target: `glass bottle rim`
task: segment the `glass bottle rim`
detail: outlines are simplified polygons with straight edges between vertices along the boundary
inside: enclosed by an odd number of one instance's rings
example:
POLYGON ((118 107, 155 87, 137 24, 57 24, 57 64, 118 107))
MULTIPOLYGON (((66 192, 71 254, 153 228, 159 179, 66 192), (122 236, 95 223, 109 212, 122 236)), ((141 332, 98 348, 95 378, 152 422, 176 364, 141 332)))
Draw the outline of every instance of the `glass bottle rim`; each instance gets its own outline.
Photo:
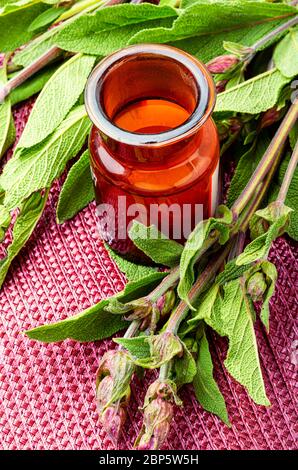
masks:
POLYGON ((129 145, 147 147, 151 148, 158 147, 174 143, 191 136, 196 133, 199 129, 209 117, 214 109, 216 98, 216 92, 214 82, 206 67, 197 59, 189 54, 177 48, 171 46, 156 44, 139 44, 124 48, 110 55, 102 60, 93 70, 88 79, 85 90, 85 107, 90 119, 97 128, 106 136, 116 141, 129 145), (193 111, 187 120, 180 125, 172 129, 157 134, 135 133, 122 129, 112 122, 105 112, 98 98, 102 87, 105 74, 122 59, 143 54, 149 54, 174 60, 189 70, 195 80, 197 88, 200 92, 200 96, 193 111))

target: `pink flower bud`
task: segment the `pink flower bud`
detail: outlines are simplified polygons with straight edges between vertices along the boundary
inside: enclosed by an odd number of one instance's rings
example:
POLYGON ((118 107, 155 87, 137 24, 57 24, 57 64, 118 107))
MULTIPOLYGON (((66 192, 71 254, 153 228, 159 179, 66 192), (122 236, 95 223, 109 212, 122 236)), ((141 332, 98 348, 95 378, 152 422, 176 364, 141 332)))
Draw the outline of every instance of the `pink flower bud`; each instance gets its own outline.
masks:
POLYGON ((232 55, 222 55, 215 58, 208 62, 206 65, 210 73, 215 74, 222 74, 226 72, 231 68, 237 64, 239 63, 239 59, 235 56, 231 54, 232 55))
POLYGON ((173 406, 170 402, 158 397, 150 402, 146 407, 144 413, 144 420, 142 429, 138 439, 137 450, 159 450, 165 441, 168 434, 173 416, 173 406))
POLYGON ((126 408, 121 404, 116 405, 112 405, 103 412, 100 417, 100 422, 103 427, 112 441, 116 444, 118 440, 122 427, 125 422, 126 418, 126 408))
POLYGON ((176 301, 176 297, 175 293, 173 289, 172 289, 170 290, 169 290, 158 299, 156 303, 156 307, 157 307, 159 311, 161 316, 164 316, 170 313, 174 306, 176 301))
POLYGON ((281 112, 279 109, 278 111, 276 107, 274 107, 264 112, 261 118, 261 122, 260 126, 262 130, 263 129, 270 126, 276 122, 281 118, 281 112))
POLYGON ((226 84, 228 83, 228 80, 219 80, 218 82, 217 80, 216 87, 216 91, 217 93, 221 93, 221 92, 225 91, 226 84))

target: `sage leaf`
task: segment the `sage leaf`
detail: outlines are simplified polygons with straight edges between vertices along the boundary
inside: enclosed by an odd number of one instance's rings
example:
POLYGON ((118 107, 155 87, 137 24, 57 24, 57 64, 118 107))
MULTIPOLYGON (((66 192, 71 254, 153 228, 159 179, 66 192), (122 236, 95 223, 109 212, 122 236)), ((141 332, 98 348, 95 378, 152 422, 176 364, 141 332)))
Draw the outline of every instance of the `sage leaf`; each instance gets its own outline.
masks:
MULTIPOLYGON (((0 158, 12 144, 15 138, 15 129, 11 111, 11 102, 8 96, 3 103, 0 103, 0 158)), ((6 83, 6 65, 0 69, 0 87, 6 83)))
POLYGON ((222 299, 220 292, 219 285, 215 284, 205 293, 204 297, 200 303, 193 318, 188 321, 190 325, 203 320, 221 336, 227 336, 229 340, 229 346, 227 356, 224 363, 226 368, 233 377, 246 388, 250 396, 257 404, 268 405, 270 404, 265 391, 259 359, 256 339, 254 331, 254 324, 255 314, 252 302, 245 290, 245 286, 242 278, 228 282, 224 286, 224 295, 222 299))
POLYGON ((275 65, 283 75, 290 78, 298 75, 298 29, 297 27, 290 30, 288 34, 280 41, 276 48, 274 52, 273 58, 275 65))
POLYGON ((15 65, 26 67, 36 60, 42 55, 48 51, 53 45, 55 36, 59 27, 55 27, 38 36, 31 41, 22 49, 17 51, 14 55, 12 60, 15 65))
POLYGON ((276 27, 281 25, 296 13, 295 8, 280 4, 262 3, 254 1, 245 3, 241 1, 203 0, 195 2, 184 9, 179 10, 179 16, 170 28, 164 26, 151 28, 148 26, 138 32, 129 40, 129 44, 142 43, 170 43, 189 52, 205 62, 224 53, 223 41, 238 42, 247 46, 251 46, 259 39, 276 27))
POLYGON ((221 314, 225 327, 225 334, 229 339, 229 345, 227 357, 224 363, 226 368, 233 377, 246 388, 250 396, 258 404, 267 406, 271 405, 266 395, 258 353, 256 339, 254 331, 254 313, 252 303, 246 295, 244 289, 239 280, 234 280, 224 286, 224 297, 221 308, 221 314))
POLYGON ((30 25, 29 24, 28 31, 30 32, 34 32, 39 29, 44 28, 50 25, 65 11, 66 11, 66 8, 62 7, 53 7, 48 9, 36 17, 30 25))
POLYGON ((204 332, 199 342, 198 357, 196 363, 197 372, 193 379, 193 384, 196 397, 198 401, 204 409, 218 416, 226 425, 230 426, 228 415, 224 398, 213 376, 213 364, 211 354, 210 354, 208 341, 205 332, 204 332))
POLYGON ((16 4, 7 4, 4 8, 6 9, 6 13, 0 11, 0 51, 5 52, 10 52, 32 39, 33 33, 28 31, 27 29, 34 19, 41 13, 47 9, 46 4, 33 2, 24 2, 23 6, 19 8, 13 7, 13 5, 17 5, 18 1, 16 4), (9 7, 10 11, 7 11, 9 7))
POLYGON ((215 282, 220 285, 224 285, 225 283, 238 278, 242 276, 250 267, 250 265, 247 265, 237 266, 235 260, 231 260, 226 264, 224 269, 216 278, 215 282))
POLYGON ((177 355, 183 354, 183 347, 179 338, 172 333, 166 331, 157 335, 145 336, 141 336, 137 338, 125 339, 124 343, 121 339, 114 339, 115 342, 122 345, 131 353, 131 357, 135 364, 144 368, 153 369, 158 368, 163 364, 167 362, 177 355), (143 342, 148 344, 146 345, 141 343, 143 342), (149 344, 149 350, 147 349, 149 344))
MULTIPOLYGON (((83 342, 93 341, 109 337, 127 326, 128 322, 123 320, 120 315, 113 315, 104 309, 109 305, 109 299, 105 299, 76 315, 56 323, 44 325, 34 328, 25 332, 29 338, 44 342, 57 342, 62 341, 68 338, 83 342)), ((128 283, 123 291, 113 296, 124 303, 136 299, 150 292, 159 283, 163 276, 163 273, 156 273, 152 276, 149 276, 138 282, 128 283)))
POLYGON ((273 69, 261 74, 260 74, 225 91, 219 94, 218 97, 215 110, 217 112, 230 111, 251 114, 258 114, 272 108, 277 102, 281 91, 284 85, 288 83, 290 79, 281 74, 278 69, 273 69))
POLYGON ((78 153, 82 147, 89 132, 91 124, 87 117, 83 106, 79 106, 73 110, 61 124, 54 133, 43 142, 29 149, 17 150, 14 156, 8 161, 0 178, 0 185, 5 191, 4 204, 9 210, 19 206, 22 201, 35 191, 44 188, 50 187, 53 181, 61 175, 65 168, 66 163, 78 153))
POLYGON ((199 253, 205 252, 214 238, 218 237, 219 243, 222 244, 226 243, 229 237, 229 227, 232 222, 232 215, 229 209, 224 206, 219 206, 217 210, 222 217, 216 218, 212 217, 199 223, 188 237, 183 250, 180 261, 180 279, 178 287, 178 293, 181 299, 189 303, 188 300, 188 293, 194 281, 194 266, 199 253))
POLYGON ((0 242, 2 242, 5 237, 5 234, 10 225, 11 220, 11 216, 10 213, 6 207, 2 205, 0 205, 0 242))
MULTIPOLYGON (((236 259, 236 265, 240 266, 249 264, 267 257, 273 241, 284 232, 289 221, 289 215, 292 211, 292 209, 284 205, 282 208, 278 208, 278 215, 275 215, 275 203, 271 203, 267 208, 257 211, 255 214, 258 218, 263 219, 271 224, 266 232, 260 235, 247 245, 244 250, 236 259)), ((254 223, 256 223, 256 218, 254 218, 254 223)))
POLYGON ((75 164, 71 168, 63 185, 59 198, 57 208, 57 219, 60 224, 70 219, 91 202, 95 198, 90 168, 90 157, 89 150, 86 150, 75 164))
POLYGON ((150 357, 150 347, 145 335, 144 335, 132 338, 114 338, 113 341, 118 344, 125 348, 130 354, 134 361, 135 360, 141 359, 146 359, 150 357))
POLYGON ((74 105, 84 89, 87 78, 95 62, 95 57, 89 56, 83 56, 78 54, 59 67, 47 83, 40 94, 30 114, 29 119, 21 137, 19 142, 18 147, 31 147, 40 142, 50 135, 62 121, 74 105))
POLYGON ((52 65, 40 71, 39 73, 35 74, 23 83, 13 90, 11 92, 9 96, 10 101, 12 106, 27 99, 40 92, 53 74, 57 69, 57 65, 52 65))
POLYGON ((169 26, 174 18, 177 17, 177 13, 173 8, 166 6, 159 6, 146 3, 138 5, 130 4, 117 5, 101 9, 94 13, 83 15, 61 30, 55 38, 55 44, 60 48, 71 51, 99 55, 106 55, 128 44, 129 40, 135 33, 144 28, 159 26, 163 25, 169 26))
POLYGON ((129 231, 129 236, 135 245, 155 262, 161 264, 171 267, 177 266, 179 262, 183 250, 183 246, 175 241, 168 238, 157 229, 155 225, 147 227, 136 220, 134 220, 129 231))
POLYGON ((197 373, 197 369, 196 362, 193 356, 189 350, 184 343, 182 343, 183 347, 183 353, 182 357, 176 357, 174 363, 175 382, 178 388, 188 383, 192 383, 197 373))
POLYGON ((6 256, 0 260, 0 287, 2 286, 11 263, 18 254, 30 237, 38 222, 43 212, 47 199, 48 194, 46 191, 45 194, 35 193, 31 195, 28 199, 24 201, 20 207, 19 212, 14 225, 12 233, 12 243, 8 246, 6 256))
POLYGON ((200 301, 196 310, 191 319, 190 318, 187 322, 191 327, 198 326, 203 319, 206 323, 219 334, 222 336, 225 336, 226 331, 224 322, 222 318, 221 313, 222 300, 218 284, 214 284, 200 297, 200 301))
POLYGON ((115 252, 105 243, 105 248, 106 248, 110 256, 115 262, 119 270, 124 273, 128 281, 136 281, 156 272, 157 272, 157 268, 152 268, 154 267, 140 265, 127 260, 115 252))

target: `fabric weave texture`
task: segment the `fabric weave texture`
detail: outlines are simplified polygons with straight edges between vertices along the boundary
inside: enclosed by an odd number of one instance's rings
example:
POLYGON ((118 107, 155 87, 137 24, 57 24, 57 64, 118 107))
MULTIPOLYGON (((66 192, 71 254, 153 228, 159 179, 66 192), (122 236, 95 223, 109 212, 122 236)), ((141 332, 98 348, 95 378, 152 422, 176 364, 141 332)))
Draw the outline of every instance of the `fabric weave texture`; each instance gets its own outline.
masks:
MULTIPOLYGON (((13 264, 0 294, 0 449, 78 449, 113 449, 113 445, 98 423, 95 402, 95 376, 99 358, 112 344, 111 340, 81 344, 70 340, 57 344, 44 344, 32 341, 22 335, 22 331, 43 324, 66 318, 123 288, 125 279, 107 253, 97 235, 94 203, 85 209, 72 220, 60 226, 56 225, 55 214, 59 182, 54 185, 44 215, 32 237, 13 264)), ((196 400, 191 386, 185 387, 181 393, 185 407, 176 409, 171 431, 164 448, 181 450, 196 449, 283 449, 292 450, 297 448, 297 370, 298 358, 297 315, 297 292, 298 276, 297 245, 288 238, 282 238, 275 242, 269 258, 278 267, 279 279, 275 295, 271 303, 271 323, 269 336, 258 320, 256 328, 261 363, 268 395, 272 404, 270 408, 257 406, 248 397, 244 389, 233 381, 222 366, 227 342, 212 334, 212 353, 215 364, 215 376, 226 399, 232 428, 228 428, 216 417, 202 410, 196 400)), ((132 398, 127 420, 119 444, 118 449, 130 449, 140 428, 142 415, 139 408, 142 404, 146 387, 154 379, 154 374, 148 373, 143 384, 135 377, 132 387, 132 398)), ((14 115, 19 136, 31 110, 31 103, 16 108, 14 115)))

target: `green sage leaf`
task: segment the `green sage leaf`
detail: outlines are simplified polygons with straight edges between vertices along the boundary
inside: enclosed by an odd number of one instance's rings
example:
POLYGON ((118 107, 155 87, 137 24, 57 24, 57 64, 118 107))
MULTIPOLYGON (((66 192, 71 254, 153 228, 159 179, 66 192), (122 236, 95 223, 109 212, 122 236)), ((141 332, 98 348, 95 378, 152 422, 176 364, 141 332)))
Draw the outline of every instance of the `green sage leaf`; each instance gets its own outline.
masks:
POLYGON ((159 6, 146 3, 138 5, 130 4, 117 5, 101 9, 94 13, 81 16, 59 32, 55 39, 55 44, 63 49, 72 51, 98 55, 106 55, 128 44, 130 38, 137 32, 144 28, 159 26, 163 25, 169 26, 174 18, 177 17, 177 13, 173 8, 166 6, 159 6))
POLYGON ((77 154, 82 147, 90 129, 90 122, 86 115, 85 110, 83 106, 79 106, 73 110, 61 124, 54 133, 43 142, 29 149, 17 150, 15 154, 6 165, 0 179, 0 185, 5 191, 4 205, 9 209, 17 208, 20 203, 35 191, 50 186, 55 179, 59 177, 64 170, 67 162, 77 154))
POLYGON ((140 249, 156 263, 165 265, 171 267, 177 266, 179 262, 183 250, 183 246, 175 241, 169 239, 163 234, 153 225, 147 227, 136 220, 134 220, 129 231, 129 236, 137 247, 140 249))
POLYGON ((110 257, 114 260, 118 268, 121 272, 125 274, 126 278, 130 281, 135 281, 139 280, 148 275, 157 272, 157 268, 153 267, 140 265, 127 260, 115 252, 105 243, 105 247, 109 253, 110 257))
MULTIPOLYGON (((1 158, 6 151, 11 145, 14 141, 15 137, 15 129, 11 111, 11 101, 8 96, 3 103, 0 103, 0 156, 1 158)), ((0 69, 0 87, 6 83, 6 68, 5 66, 0 69)))
POLYGON ((75 164, 71 168, 68 174, 61 191, 60 194, 57 207, 57 219, 60 224, 70 219, 91 202, 95 198, 90 168, 90 157, 89 150, 86 150, 75 164))
MULTIPOLYGON (((271 224, 266 232, 260 235, 247 245, 242 253, 236 258, 236 265, 240 266, 249 264, 267 257, 273 241, 285 231, 289 221, 289 215, 292 211, 292 209, 286 206, 280 207, 278 209, 278 216, 276 212, 276 203, 271 203, 267 208, 257 211, 255 214, 258 218, 263 219, 271 224)), ((257 222, 255 217, 254 219, 255 223, 257 222)))
POLYGON ((183 353, 182 357, 176 357, 174 362, 175 382, 178 388, 188 383, 192 383, 197 373, 197 369, 196 362, 193 356, 189 350, 184 343, 182 343, 183 347, 183 353))
POLYGON ((30 2, 24 2, 23 7, 15 7, 19 2, 15 4, 7 4, 6 9, 6 14, 0 12, 0 51, 5 52, 10 52, 29 41, 32 37, 33 33, 28 31, 27 29, 34 19, 41 13, 47 9, 46 5, 42 3, 30 2), (7 11, 9 7, 10 11, 7 11))
POLYGON ((229 226, 232 222, 232 215, 229 209, 224 206, 218 206, 218 213, 223 215, 217 218, 212 217, 199 223, 189 236, 186 242, 181 256, 180 265, 180 281, 178 287, 178 293, 181 299, 188 302, 188 293, 194 281, 194 267, 198 254, 205 252, 213 238, 218 237, 219 243, 222 244, 226 243, 229 237, 229 226))
POLYGON ((40 92, 43 88, 47 82, 55 72, 57 69, 57 65, 55 64, 44 69, 27 80, 22 84, 13 90, 11 92, 9 96, 12 106, 27 99, 40 92))
POLYGON ((29 32, 34 32, 39 29, 44 28, 50 25, 65 11, 66 11, 66 8, 62 7, 54 7, 48 9, 36 17, 33 21, 29 26, 28 29, 29 32))
POLYGON ((244 4, 242 0, 231 0, 227 1, 217 0, 203 0, 194 2, 184 9, 179 10, 179 16, 170 27, 163 26, 150 28, 149 24, 138 32, 129 40, 129 44, 142 43, 170 43, 194 55, 204 62, 224 53, 223 41, 238 42, 247 46, 251 46, 259 39, 276 27, 281 25, 297 12, 294 8, 285 5, 251 1, 244 4))
POLYGON ((69 60, 61 66, 57 70, 46 84, 39 96, 33 108, 26 126, 19 142, 18 147, 31 147, 42 141, 52 133, 62 121, 76 102, 85 87, 86 80, 95 62, 95 57, 89 56, 83 56, 79 54, 69 60))
MULTIPOLYGON (((44 342, 57 342, 62 341, 68 338, 83 342, 93 341, 109 337, 127 326, 128 322, 123 320, 120 315, 113 315, 105 309, 109 303, 110 299, 105 299, 78 314, 64 320, 51 324, 43 325, 32 329, 25 332, 29 338, 44 342)), ((155 273, 139 281, 128 283, 123 291, 113 296, 123 303, 131 301, 149 293, 160 281, 164 275, 163 273, 155 273)))
POLYGON ((217 112, 230 111, 251 114, 258 114, 272 108, 277 102, 281 91, 284 85, 288 83, 290 79, 281 74, 277 69, 273 69, 258 75, 237 85, 218 95, 215 111, 217 112))
POLYGON ((211 354, 210 354, 208 341, 205 332, 199 342, 198 359, 197 357, 196 367, 197 371, 194 377, 193 382, 196 398, 204 409, 215 414, 226 424, 230 426, 228 415, 224 398, 213 376, 213 364, 211 354))
POLYGON ((283 75, 290 78, 298 75, 298 29, 297 27, 290 30, 288 34, 280 41, 276 48, 274 52, 273 59, 276 66, 283 75))
POLYGON ((13 239, 10 245, 8 246, 6 255, 0 262, 0 287, 2 286, 9 268, 13 260, 18 254, 30 237, 38 222, 43 212, 47 199, 47 192, 43 195, 36 193, 33 194, 21 204, 19 212, 13 228, 12 235, 13 239))

